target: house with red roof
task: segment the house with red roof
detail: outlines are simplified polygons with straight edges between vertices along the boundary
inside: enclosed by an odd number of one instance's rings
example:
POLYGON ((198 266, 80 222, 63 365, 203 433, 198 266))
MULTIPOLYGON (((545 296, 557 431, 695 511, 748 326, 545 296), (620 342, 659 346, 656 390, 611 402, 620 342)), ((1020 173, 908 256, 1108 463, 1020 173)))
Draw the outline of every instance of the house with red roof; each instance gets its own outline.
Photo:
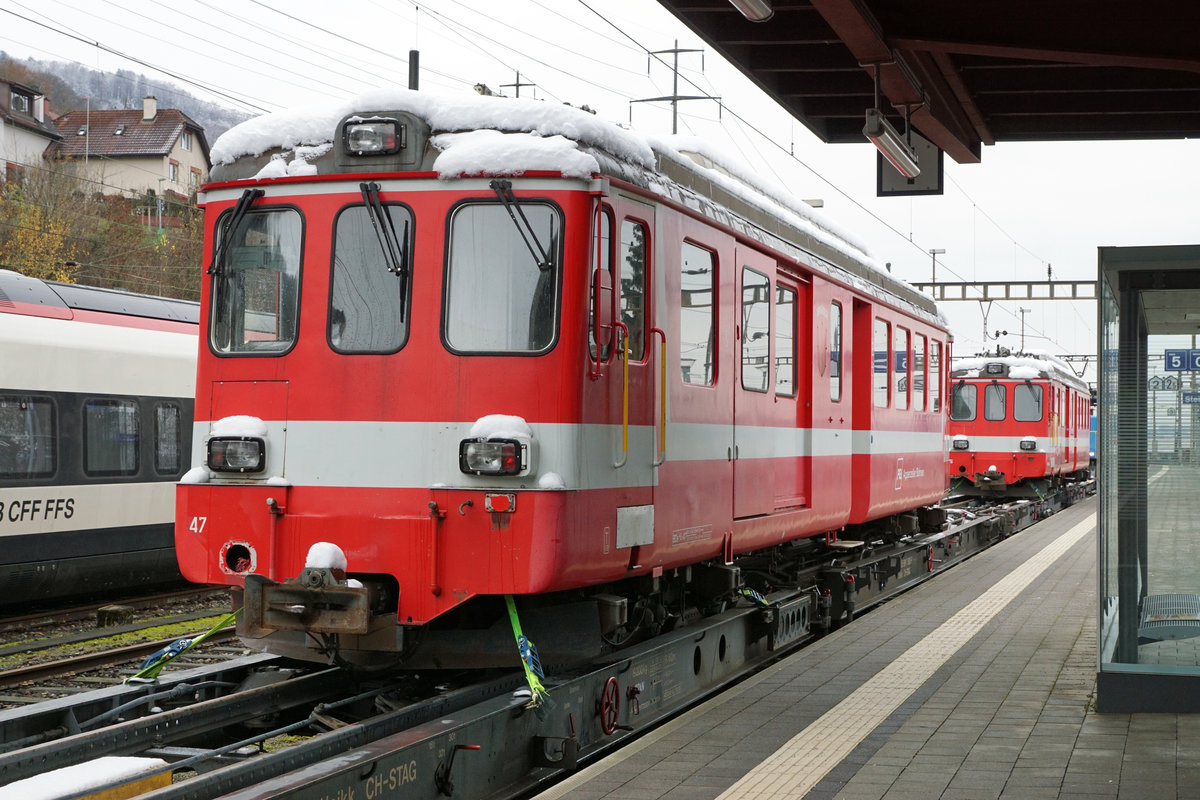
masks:
POLYGON ((60 139, 60 135, 49 119, 44 96, 32 88, 0 77, 0 183, 15 178, 32 166, 39 166, 42 162, 42 155, 52 143, 60 139))
POLYGON ((45 151, 48 158, 71 160, 78 167, 83 164, 85 178, 98 181, 101 193, 143 197, 148 191, 183 202, 187 202, 207 179, 210 165, 208 144, 202 127, 178 109, 160 109, 154 96, 146 96, 141 109, 75 109, 59 116, 53 121, 60 138, 45 151))

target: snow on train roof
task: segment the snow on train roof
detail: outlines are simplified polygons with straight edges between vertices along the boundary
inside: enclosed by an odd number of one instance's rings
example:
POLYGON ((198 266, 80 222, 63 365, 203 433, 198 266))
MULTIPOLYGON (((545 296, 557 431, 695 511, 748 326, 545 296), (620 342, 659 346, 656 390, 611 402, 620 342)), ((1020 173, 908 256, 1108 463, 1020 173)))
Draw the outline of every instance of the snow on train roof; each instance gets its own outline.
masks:
POLYGON ((985 377, 984 370, 987 364, 1001 363, 1007 367, 1007 377, 1018 380, 1033 379, 1050 376, 1057 377, 1083 391, 1088 391, 1087 383, 1075 374, 1069 364, 1054 355, 1041 351, 1028 351, 1012 355, 979 356, 957 360, 952 369, 952 376, 958 378, 968 378, 985 377))
POLYGON ((853 263, 864 266, 872 276, 865 281, 852 271, 843 278, 869 293, 883 286, 943 325, 945 320, 924 297, 891 276, 858 237, 832 223, 779 184, 766 179, 744 164, 695 137, 642 135, 572 106, 537 100, 474 95, 443 95, 395 88, 373 90, 345 100, 275 112, 240 123, 217 139, 211 150, 213 165, 230 165, 242 157, 257 158, 272 150, 291 151, 291 160, 279 152, 253 177, 260 180, 294 175, 317 174, 316 160, 330 149, 340 122, 355 113, 382 109, 410 112, 426 120, 432 131, 431 144, 440 152, 432 166, 443 179, 479 174, 516 176, 531 171, 556 171, 567 177, 587 179, 598 173, 617 174, 673 200, 688 202, 689 193, 662 173, 671 163, 764 214, 782 221, 853 263))

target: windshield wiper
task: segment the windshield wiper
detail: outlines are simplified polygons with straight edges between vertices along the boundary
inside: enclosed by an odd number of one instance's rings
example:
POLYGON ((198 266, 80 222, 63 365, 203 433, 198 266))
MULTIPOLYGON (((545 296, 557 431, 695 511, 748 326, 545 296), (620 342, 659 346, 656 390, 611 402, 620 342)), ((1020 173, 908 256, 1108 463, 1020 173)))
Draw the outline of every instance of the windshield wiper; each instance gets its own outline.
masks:
POLYGON ((370 218, 386 261, 388 271, 400 278, 400 295, 399 322, 404 323, 407 283, 407 255, 405 249, 409 231, 409 221, 405 220, 402 238, 397 235, 393 221, 381 202, 379 195, 379 185, 375 183, 361 183, 360 188, 370 218))
POLYGON ((549 272, 554 266, 523 211, 513 194, 510 181, 504 180, 493 180, 489 184, 506 209, 521 235, 539 270, 543 272, 549 272), (516 219, 519 214, 520 220, 516 219), (533 245, 537 247, 536 252, 533 245))
POLYGON ((214 250, 214 259, 206 274, 219 275, 223 274, 232 237, 236 229, 246 215, 253 202, 264 195, 264 190, 247 188, 242 194, 234 208, 226 226, 214 250))

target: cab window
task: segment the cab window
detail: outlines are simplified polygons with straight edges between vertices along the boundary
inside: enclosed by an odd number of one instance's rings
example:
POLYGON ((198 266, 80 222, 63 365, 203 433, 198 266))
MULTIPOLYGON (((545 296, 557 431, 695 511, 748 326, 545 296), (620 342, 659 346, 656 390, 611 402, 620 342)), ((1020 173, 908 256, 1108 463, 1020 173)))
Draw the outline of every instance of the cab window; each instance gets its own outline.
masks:
POLYGON ((545 202, 518 202, 521 213, 516 220, 503 205, 492 203, 466 203, 455 208, 450 218, 443 336, 452 351, 472 353, 538 353, 548 351, 557 335, 560 246, 562 224, 559 209, 545 202), (545 251, 550 260, 544 263, 531 247, 529 236, 545 251))

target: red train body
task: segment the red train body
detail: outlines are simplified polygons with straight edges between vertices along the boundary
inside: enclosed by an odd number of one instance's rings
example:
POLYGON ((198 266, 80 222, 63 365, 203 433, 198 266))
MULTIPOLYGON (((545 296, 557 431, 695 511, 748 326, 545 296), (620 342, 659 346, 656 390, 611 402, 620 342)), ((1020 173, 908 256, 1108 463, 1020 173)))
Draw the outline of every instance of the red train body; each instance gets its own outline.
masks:
POLYGON ((214 261, 203 287, 193 472, 177 488, 177 549, 184 574, 193 581, 245 586, 244 637, 290 655, 333 651, 350 660, 409 653, 437 632, 475 626, 500 595, 519 595, 528 610, 541 598, 591 602, 585 627, 606 635, 650 611, 643 598, 745 554, 812 536, 831 542, 848 526, 897 532, 906 513, 941 500, 946 488, 943 402, 950 338, 931 301, 867 263, 858 249, 821 229, 798 204, 757 193, 703 157, 646 141, 567 106, 489 98, 448 100, 452 114, 425 95, 397 91, 325 119, 278 116, 232 130, 214 149, 214 182, 205 188, 207 247, 214 261), (307 554, 316 543, 337 544, 347 563, 315 563, 307 554))
POLYGON ((1091 395, 1088 386, 1062 360, 1042 354, 982 356, 959 361, 952 370, 948 468, 952 492, 985 495, 1039 496, 1063 481, 1087 479, 1089 472, 1089 422, 1091 415, 1091 395))

